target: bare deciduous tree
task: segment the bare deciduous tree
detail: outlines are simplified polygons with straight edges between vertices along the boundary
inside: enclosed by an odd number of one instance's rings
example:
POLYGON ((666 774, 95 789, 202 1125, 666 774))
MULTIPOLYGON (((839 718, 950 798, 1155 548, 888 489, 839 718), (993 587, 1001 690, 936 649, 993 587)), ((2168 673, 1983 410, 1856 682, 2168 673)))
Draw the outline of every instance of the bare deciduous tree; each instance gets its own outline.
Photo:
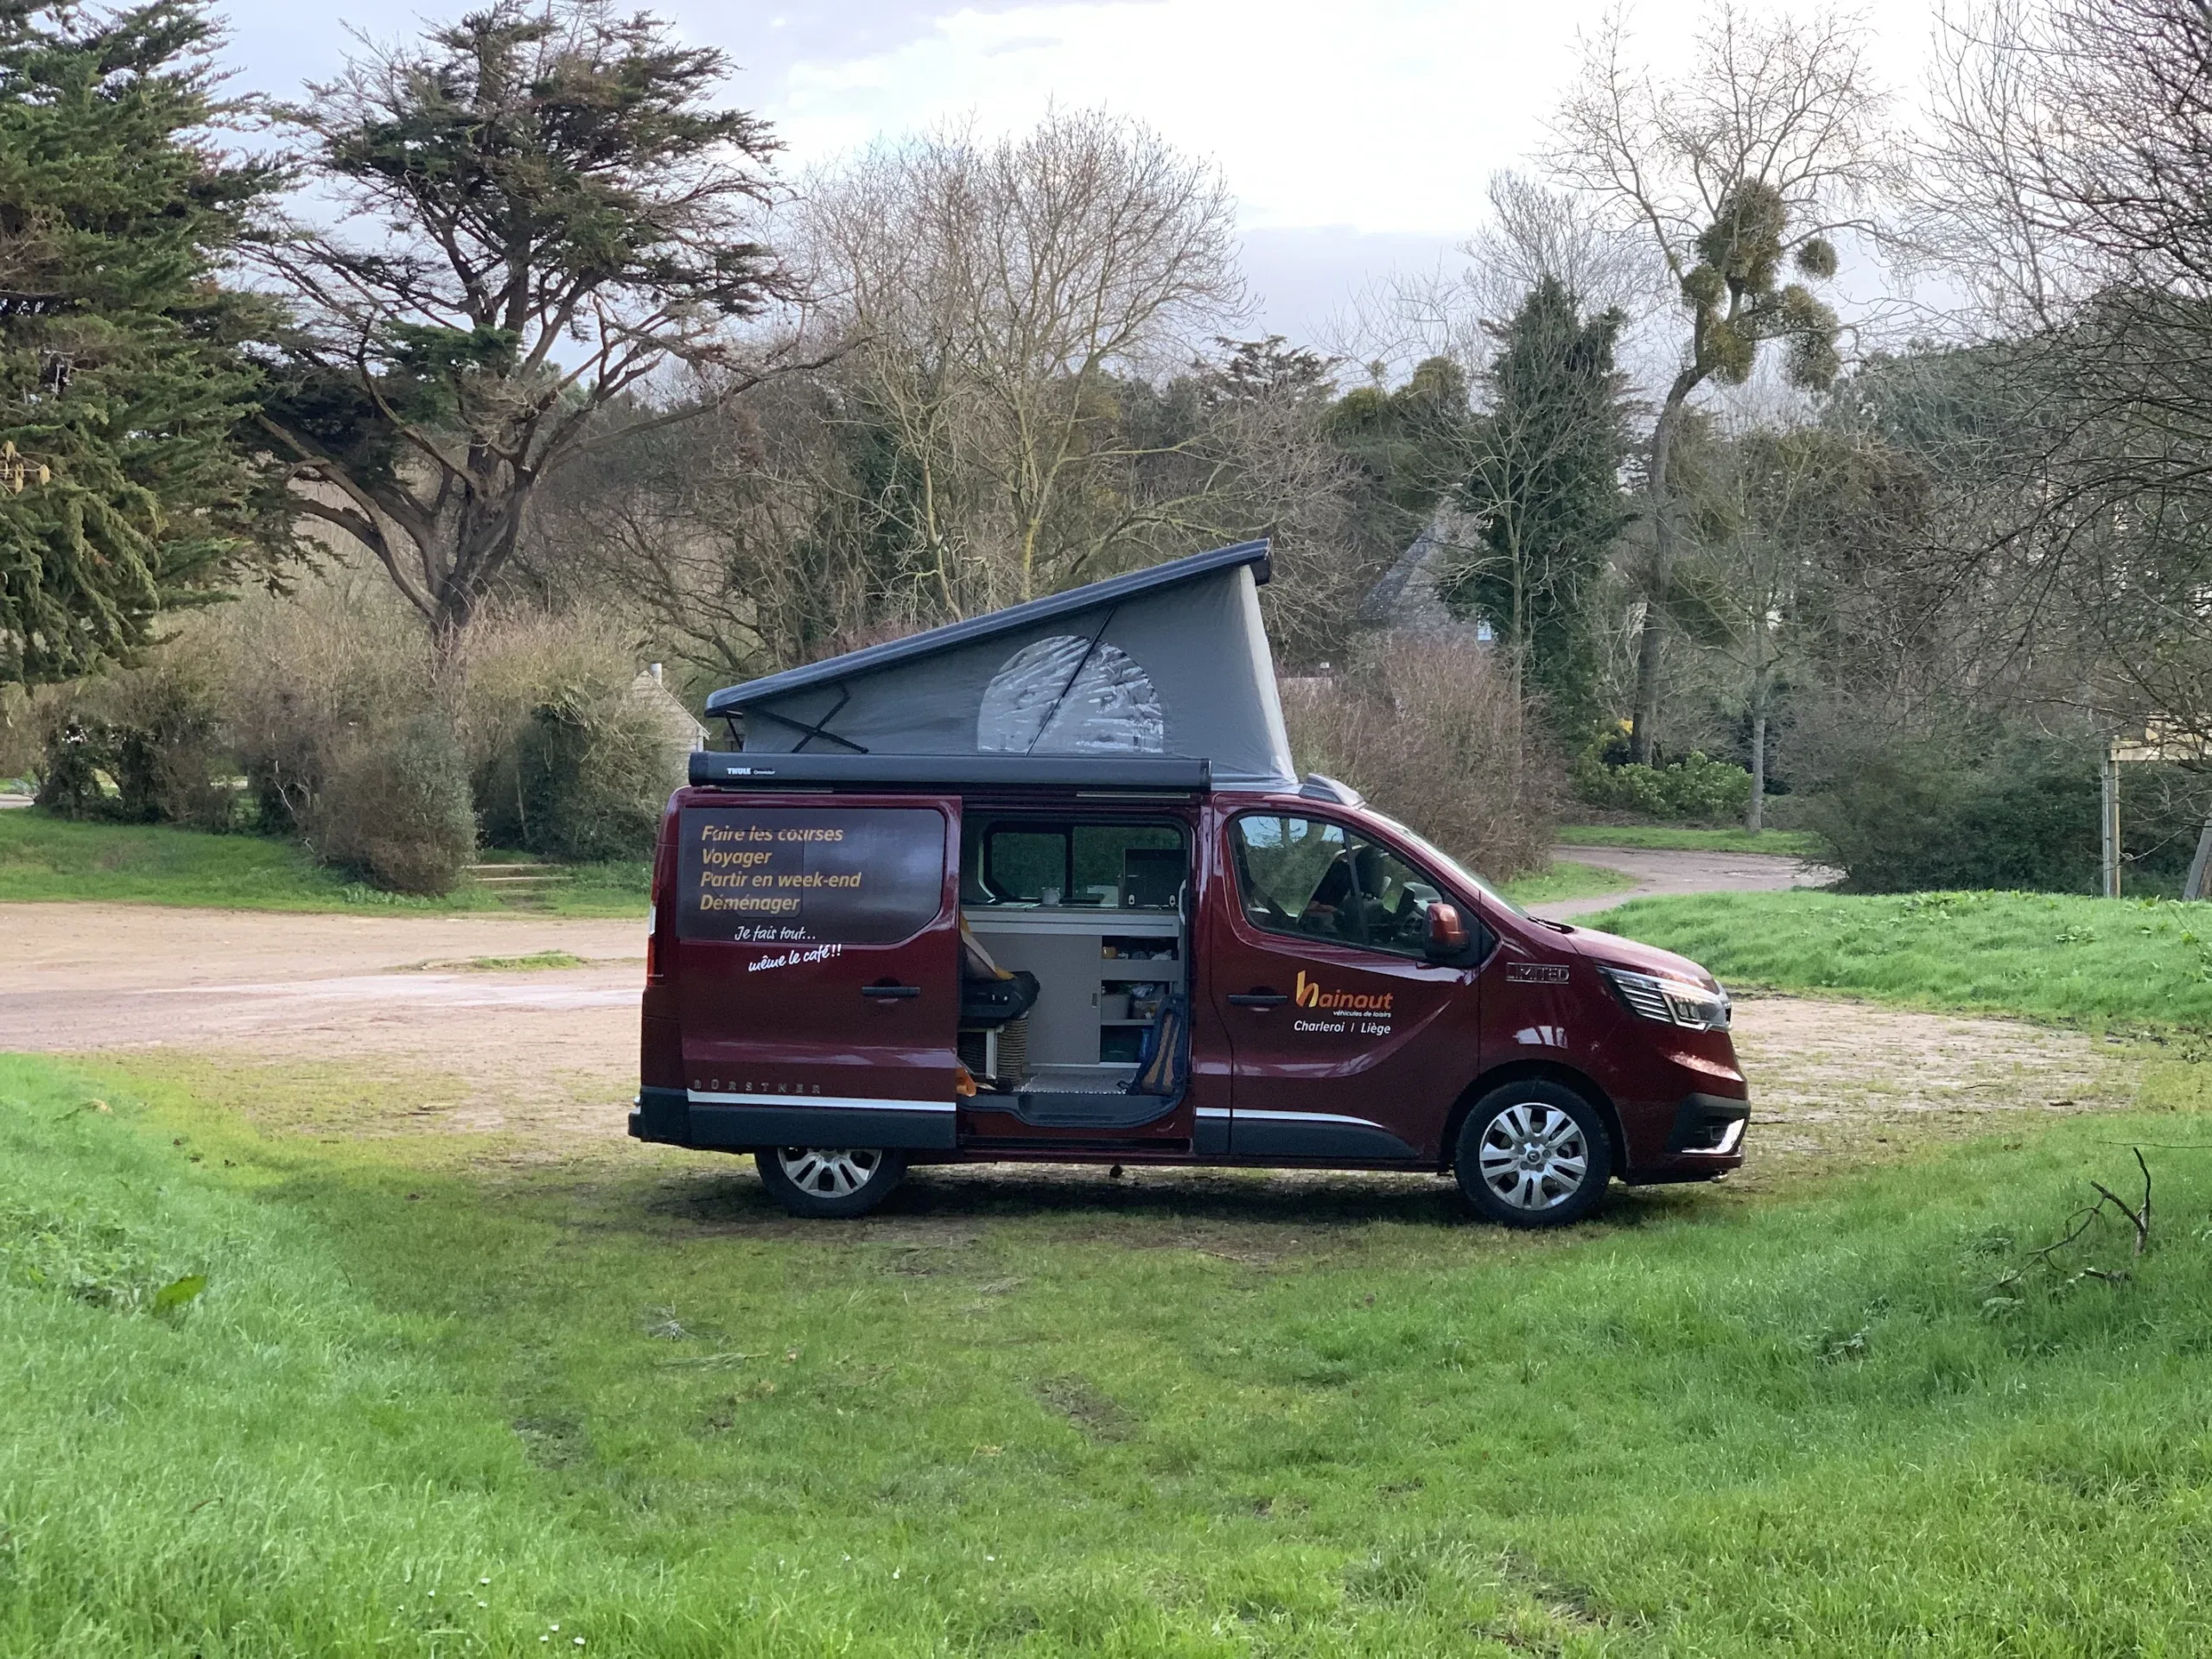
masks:
POLYGON ((2021 646, 2071 656, 2075 696, 2102 726, 2153 719, 2212 738, 2212 625, 2202 600, 2212 575, 2212 11, 2198 0, 1993 0, 1953 21, 1935 91, 1935 139, 1922 163, 1921 229, 1984 302, 1994 340, 1978 352, 2001 423, 1986 463, 1973 478, 1984 508, 1948 550, 1983 581, 1999 571, 2049 601, 2022 615, 2021 646))
POLYGON ((1841 15, 1820 11, 1803 20, 1723 6, 1696 41, 1689 68, 1667 81, 1635 59, 1624 14, 1617 10, 1586 46, 1580 74, 1557 119, 1549 163, 1560 181, 1604 202, 1617 225, 1638 227, 1678 293, 1688 322, 1678 368, 1659 402, 1644 476, 1651 526, 1634 719, 1634 758, 1649 761, 1657 712, 1664 605, 1677 537, 1669 477, 1670 452, 1691 396, 1709 381, 1742 383, 1765 342, 1783 345, 1789 378, 1805 386, 1825 386, 1837 371, 1837 317, 1802 283, 1781 281, 1785 263, 1815 281, 1834 275, 1838 234, 1875 230, 1868 213, 1891 169, 1885 96, 1868 69, 1864 26, 1841 15))
POLYGON ((1054 113, 1028 135, 992 142, 950 133, 877 148, 842 173, 817 180, 803 214, 804 239, 830 307, 855 346, 846 378, 853 421, 880 426, 897 450, 898 472, 884 480, 877 505, 896 516, 942 607, 955 614, 1048 590, 1096 570, 1109 553, 1175 512, 1171 502, 1096 499, 1100 480, 1145 458, 1117 431, 1116 379, 1186 359, 1192 343, 1220 332, 1242 308, 1230 200, 1213 168, 1183 157, 1144 126, 1096 113, 1054 113))

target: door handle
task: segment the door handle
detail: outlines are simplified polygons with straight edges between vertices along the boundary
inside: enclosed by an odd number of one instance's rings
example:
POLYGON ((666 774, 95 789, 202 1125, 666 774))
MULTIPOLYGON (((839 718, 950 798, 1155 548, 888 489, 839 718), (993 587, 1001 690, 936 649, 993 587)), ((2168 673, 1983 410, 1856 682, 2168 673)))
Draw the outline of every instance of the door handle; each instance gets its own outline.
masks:
POLYGON ((1262 1008, 1271 1008, 1291 1001, 1287 995, 1263 989, 1256 989, 1244 994, 1230 994, 1226 1000, 1233 1006, 1262 1008))
POLYGON ((921 993, 919 986, 896 984, 877 984, 861 987, 861 995, 873 999, 904 1000, 918 998, 921 993))

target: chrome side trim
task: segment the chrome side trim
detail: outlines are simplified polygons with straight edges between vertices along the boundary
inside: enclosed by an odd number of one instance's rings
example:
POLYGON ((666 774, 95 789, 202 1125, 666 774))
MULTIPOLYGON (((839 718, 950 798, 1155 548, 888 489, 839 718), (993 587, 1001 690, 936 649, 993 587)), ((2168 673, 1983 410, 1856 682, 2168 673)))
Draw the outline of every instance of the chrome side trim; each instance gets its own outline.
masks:
POLYGON ((1326 1123, 1382 1130, 1382 1126, 1371 1121, 1355 1116, 1315 1113, 1240 1109, 1235 1112, 1236 1118, 1298 1124, 1306 1123, 1326 1123))
POLYGON ((686 1090, 687 1101, 693 1104, 771 1106, 789 1109, 813 1109, 873 1111, 917 1111, 953 1114, 957 1109, 954 1103, 922 1100, 701 1091, 686 1090))

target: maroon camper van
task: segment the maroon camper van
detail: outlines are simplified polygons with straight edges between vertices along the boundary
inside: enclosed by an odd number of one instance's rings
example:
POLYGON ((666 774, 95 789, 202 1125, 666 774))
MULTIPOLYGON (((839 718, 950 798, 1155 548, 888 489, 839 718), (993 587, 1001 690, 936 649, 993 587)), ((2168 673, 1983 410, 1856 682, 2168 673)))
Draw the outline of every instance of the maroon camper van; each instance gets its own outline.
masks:
POLYGON ((1012 1160, 1358 1168, 1452 1173, 1478 1210, 1510 1226, 1561 1224, 1590 1213, 1614 1177, 1632 1184, 1705 1180, 1739 1165, 1748 1106, 1722 988, 1693 962, 1607 934, 1532 918, 1422 837, 1326 778, 1293 778, 1255 592, 1268 575, 1265 543, 1225 549, 729 690, 709 710, 744 722, 742 750, 695 755, 690 785, 671 798, 657 852, 635 1137, 694 1148, 753 1153, 769 1191, 795 1214, 837 1217, 870 1211, 916 1162, 1012 1160))

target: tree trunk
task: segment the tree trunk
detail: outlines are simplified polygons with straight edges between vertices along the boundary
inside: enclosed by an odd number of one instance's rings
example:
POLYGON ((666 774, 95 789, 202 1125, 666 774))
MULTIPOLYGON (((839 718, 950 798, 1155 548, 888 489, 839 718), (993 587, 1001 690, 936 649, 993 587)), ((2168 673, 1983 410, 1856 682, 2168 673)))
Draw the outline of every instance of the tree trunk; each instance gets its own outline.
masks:
POLYGON ((1692 370, 1686 370, 1675 380, 1653 429, 1647 486, 1652 514, 1653 546, 1645 581, 1646 605, 1639 646, 1630 760, 1637 765, 1652 764, 1660 692, 1664 601, 1669 578, 1675 531, 1669 483, 1671 448, 1687 397, 1698 382, 1692 370))
POLYGON ((1763 832, 1763 805, 1766 776, 1765 756, 1767 718, 1765 689, 1762 686, 1756 694, 1752 716, 1751 771, 1751 787, 1745 817, 1745 830, 1753 836, 1763 832))
POLYGON ((466 630, 476 610, 479 598, 472 584, 454 579, 447 582, 438 594, 438 609, 433 623, 435 635, 442 649, 456 641, 466 630))

